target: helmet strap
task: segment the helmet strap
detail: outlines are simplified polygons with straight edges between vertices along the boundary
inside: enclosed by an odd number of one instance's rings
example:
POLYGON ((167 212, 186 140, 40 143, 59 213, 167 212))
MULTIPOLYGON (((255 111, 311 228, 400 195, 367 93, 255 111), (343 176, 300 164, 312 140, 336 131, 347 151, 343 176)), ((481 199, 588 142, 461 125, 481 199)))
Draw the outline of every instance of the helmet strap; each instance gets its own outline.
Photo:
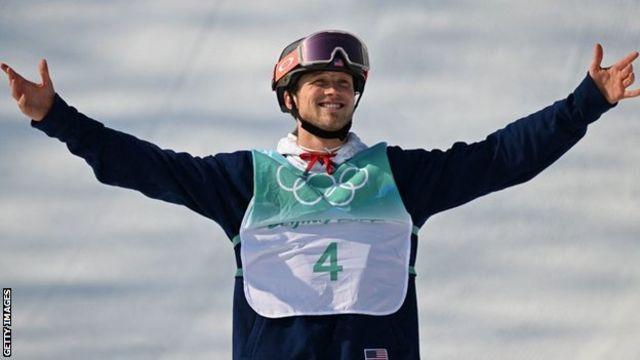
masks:
POLYGON ((343 141, 347 138, 349 131, 352 125, 352 121, 349 121, 345 126, 338 130, 332 131, 322 129, 312 124, 306 120, 301 117, 298 111, 297 106, 293 103, 291 113, 295 119, 299 120, 303 129, 312 134, 318 137, 325 139, 334 139, 336 138, 343 141))

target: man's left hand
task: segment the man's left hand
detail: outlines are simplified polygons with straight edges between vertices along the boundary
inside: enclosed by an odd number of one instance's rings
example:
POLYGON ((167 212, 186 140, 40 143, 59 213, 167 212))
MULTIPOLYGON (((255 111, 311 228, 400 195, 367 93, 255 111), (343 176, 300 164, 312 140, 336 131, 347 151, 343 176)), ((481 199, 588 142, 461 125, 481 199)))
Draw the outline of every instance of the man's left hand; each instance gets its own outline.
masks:
POLYGON ((603 49, 600 44, 596 44, 594 51, 594 58, 589 70, 589 74, 609 103, 614 104, 623 99, 640 96, 640 89, 628 90, 627 88, 633 84, 635 79, 632 63, 640 54, 636 51, 632 52, 612 66, 602 69, 601 64, 603 57, 603 49))

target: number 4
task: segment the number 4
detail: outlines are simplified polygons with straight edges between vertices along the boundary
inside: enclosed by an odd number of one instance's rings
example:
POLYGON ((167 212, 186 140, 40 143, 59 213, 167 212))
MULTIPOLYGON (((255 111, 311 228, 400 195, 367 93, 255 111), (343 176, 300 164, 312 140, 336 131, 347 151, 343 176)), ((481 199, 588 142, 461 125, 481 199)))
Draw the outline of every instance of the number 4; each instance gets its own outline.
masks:
POLYGON ((336 281, 338 276, 338 272, 343 271, 343 267, 338 265, 337 243, 332 241, 315 264, 313 270, 315 272, 330 272, 330 281, 336 281), (330 265, 324 265, 328 260, 330 265))

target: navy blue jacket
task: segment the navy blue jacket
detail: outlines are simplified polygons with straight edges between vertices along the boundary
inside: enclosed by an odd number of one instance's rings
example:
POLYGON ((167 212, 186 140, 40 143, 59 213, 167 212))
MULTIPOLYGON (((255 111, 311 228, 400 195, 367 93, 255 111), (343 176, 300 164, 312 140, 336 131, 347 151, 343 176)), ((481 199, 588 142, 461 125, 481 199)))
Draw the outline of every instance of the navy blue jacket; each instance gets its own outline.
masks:
MULTIPOLYGON (((483 141, 470 144, 459 142, 446 151, 406 150, 396 146, 389 146, 387 152, 393 174, 405 206, 416 226, 421 227, 429 217, 441 211, 458 206, 485 194, 527 181, 551 164, 584 136, 588 125, 611 107, 588 75, 571 95, 490 135, 483 141)), ((80 113, 56 95, 54 106, 42 122, 31 122, 33 126, 64 142, 72 153, 85 159, 102 183, 138 190, 149 197, 183 205, 217 222, 231 240, 238 234, 241 222, 253 192, 252 160, 250 151, 223 153, 202 158, 163 149, 127 134, 110 129, 80 113)), ((391 359, 419 359, 418 318, 414 275, 411 275, 405 303, 396 313, 386 316, 350 315, 306 316, 272 319, 260 316, 246 303, 241 276, 236 276, 233 311, 233 359, 364 359, 364 349, 385 348, 391 359)), ((417 249, 417 236, 413 234, 410 264, 414 266, 417 249)), ((241 270, 240 243, 235 248, 237 266, 241 270)))

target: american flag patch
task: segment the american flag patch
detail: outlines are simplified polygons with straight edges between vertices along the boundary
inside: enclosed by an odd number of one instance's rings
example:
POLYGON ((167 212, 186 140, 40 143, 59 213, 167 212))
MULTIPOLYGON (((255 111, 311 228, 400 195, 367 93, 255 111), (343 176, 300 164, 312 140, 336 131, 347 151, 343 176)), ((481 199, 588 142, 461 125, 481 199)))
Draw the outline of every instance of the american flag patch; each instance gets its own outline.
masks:
POLYGON ((389 360, 388 354, 386 349, 366 349, 364 350, 365 360, 389 360))

